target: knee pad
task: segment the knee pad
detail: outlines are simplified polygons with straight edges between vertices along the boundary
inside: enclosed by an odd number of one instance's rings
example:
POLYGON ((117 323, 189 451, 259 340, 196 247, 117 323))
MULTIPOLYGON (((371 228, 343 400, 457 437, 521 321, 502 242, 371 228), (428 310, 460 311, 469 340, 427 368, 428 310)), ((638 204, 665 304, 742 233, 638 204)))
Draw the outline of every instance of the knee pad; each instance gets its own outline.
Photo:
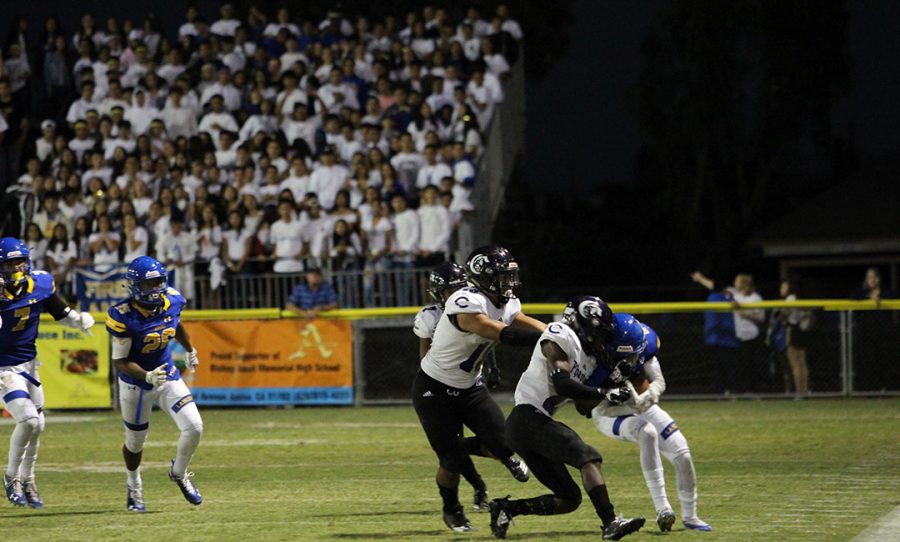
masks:
POLYGON ((655 448, 659 439, 658 434, 654 426, 648 423, 644 423, 636 432, 636 436, 641 446, 651 446, 655 448))
POLYGON ((202 422, 195 422, 185 428, 182 432, 194 437, 199 438, 202 436, 203 430, 203 426, 202 422))
POLYGON ((40 418, 37 416, 33 417, 30 417, 17 422, 18 425, 21 425, 27 429, 29 433, 33 435, 39 433, 42 429, 42 425, 40 418))
POLYGON ((137 431, 126 428, 125 441, 125 447, 132 453, 136 454, 141 452, 148 433, 148 429, 137 431))
POLYGON ((34 429, 34 435, 39 435, 44 431, 45 427, 45 417, 43 412, 39 412, 37 420, 37 425, 34 429))

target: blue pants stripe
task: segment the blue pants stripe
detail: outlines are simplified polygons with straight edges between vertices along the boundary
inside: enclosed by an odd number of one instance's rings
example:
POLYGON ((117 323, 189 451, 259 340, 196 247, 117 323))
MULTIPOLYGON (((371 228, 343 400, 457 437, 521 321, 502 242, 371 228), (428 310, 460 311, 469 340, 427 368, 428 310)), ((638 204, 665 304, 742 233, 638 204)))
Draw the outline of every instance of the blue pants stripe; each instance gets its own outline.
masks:
POLYGON ((24 379, 28 381, 33 385, 37 387, 41 387, 41 383, 38 380, 28 373, 26 372, 22 372, 18 374, 24 378, 24 379))
POLYGON ((614 435, 620 436, 620 429, 621 425, 625 419, 631 417, 631 415, 625 415, 623 416, 618 416, 614 422, 612 429, 614 435))
POLYGON ((31 400, 30 394, 26 391, 22 390, 13 390, 3 396, 3 400, 6 404, 13 400, 22 398, 31 400))
POLYGON ((135 424, 141 424, 141 417, 143 401, 144 389, 140 389, 139 397, 135 417, 135 424))

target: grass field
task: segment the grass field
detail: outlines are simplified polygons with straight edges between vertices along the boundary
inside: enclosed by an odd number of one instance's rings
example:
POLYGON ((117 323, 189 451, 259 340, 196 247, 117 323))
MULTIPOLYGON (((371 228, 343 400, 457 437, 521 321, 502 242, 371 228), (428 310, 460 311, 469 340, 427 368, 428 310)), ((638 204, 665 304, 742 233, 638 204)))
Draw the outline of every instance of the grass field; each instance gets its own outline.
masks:
MULTIPOLYGON (((155 411, 144 459, 144 486, 148 512, 138 516, 124 511, 124 475, 121 464, 122 425, 114 413, 49 413, 38 466, 38 480, 46 506, 41 512, 4 505, 0 515, 0 530, 37 541, 62 540, 491 540, 487 514, 469 514, 478 532, 458 536, 442 526, 433 478, 436 464, 411 407, 204 411, 205 435, 191 469, 205 500, 201 507, 189 506, 165 473, 178 434, 167 416, 155 411)), ((611 496, 619 512, 648 517, 646 529, 625 540, 683 540, 754 541, 849 540, 900 503, 900 399, 843 400, 704 402, 671 402, 663 405, 673 414, 690 442, 698 473, 701 516, 716 529, 712 534, 682 530, 679 518, 675 531, 662 536, 655 526, 653 507, 640 472, 637 447, 603 437, 569 405, 559 416, 603 452, 611 496)), ((508 540, 599 540, 599 523, 587 498, 581 508, 569 516, 516 518, 508 540)), ((497 463, 478 458, 476 462, 494 496, 526 497, 545 493, 535 480, 520 485, 497 463)), ((669 495, 678 512, 673 470, 666 464, 669 495)), ((5 419, 0 431, 3 453, 11 427, 5 419)), ((460 495, 470 507, 471 492, 465 485, 460 495)))

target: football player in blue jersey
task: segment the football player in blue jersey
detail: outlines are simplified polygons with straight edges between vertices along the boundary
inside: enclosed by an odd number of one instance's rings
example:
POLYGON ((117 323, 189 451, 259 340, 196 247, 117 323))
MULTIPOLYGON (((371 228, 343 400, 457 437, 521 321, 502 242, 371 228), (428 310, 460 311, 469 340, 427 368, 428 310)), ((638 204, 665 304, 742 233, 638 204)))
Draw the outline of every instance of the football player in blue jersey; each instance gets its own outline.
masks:
POLYGON ((8 463, 2 482, 8 499, 13 505, 41 508, 43 503, 34 481, 34 468, 39 446, 39 438, 44 428, 43 391, 39 378, 36 343, 41 312, 47 312, 63 325, 89 333, 94 320, 89 313, 72 311, 57 294, 52 275, 44 271, 32 270, 29 250, 22 241, 10 237, 0 238, 0 396, 16 422, 11 438, 8 463))
POLYGON ((661 454, 675 467, 678 494, 681 507, 683 524, 688 530, 711 531, 711 527, 697 516, 697 500, 696 475, 687 441, 672 417, 657 404, 666 386, 657 356, 660 345, 658 336, 653 329, 639 322, 631 315, 621 313, 616 315, 616 325, 607 342, 608 355, 627 360, 632 398, 621 405, 611 405, 605 400, 592 410, 592 418, 600 432, 612 438, 639 444, 642 471, 657 512, 657 524, 662 532, 670 531, 675 521, 675 514, 667 498, 661 454))
POLYGON ((120 405, 125 427, 125 440, 123 452, 127 473, 127 493, 126 506, 129 511, 145 512, 140 469, 143 445, 147 435, 153 401, 174 420, 180 431, 175 458, 167 474, 178 486, 187 501, 195 506, 201 504, 202 496, 191 480, 193 474, 186 470, 200 441, 203 429, 202 419, 189 389, 181 379, 179 370, 174 366, 168 346, 172 338, 184 347, 186 354, 185 365, 193 371, 199 364, 197 353, 180 321, 180 314, 187 300, 175 289, 167 286, 167 271, 160 262, 148 256, 141 256, 132 261, 127 270, 126 279, 130 292, 129 299, 110 308, 107 313, 106 326, 112 338, 112 357, 119 374, 120 405))

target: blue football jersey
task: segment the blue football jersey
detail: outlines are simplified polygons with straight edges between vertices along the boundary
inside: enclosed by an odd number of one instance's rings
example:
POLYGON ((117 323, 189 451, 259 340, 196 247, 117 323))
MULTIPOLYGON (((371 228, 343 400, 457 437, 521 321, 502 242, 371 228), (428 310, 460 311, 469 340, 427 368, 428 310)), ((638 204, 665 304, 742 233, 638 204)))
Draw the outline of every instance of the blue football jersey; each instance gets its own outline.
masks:
MULTIPOLYGON (((107 311, 106 327, 111 336, 130 338, 132 342, 127 360, 136 363, 144 370, 150 371, 164 364, 167 365, 168 380, 179 380, 180 371, 174 366, 168 346, 175 337, 176 329, 179 323, 182 309, 186 303, 185 298, 174 288, 169 287, 163 295, 163 309, 157 313, 150 312, 129 300, 113 306, 107 311)), ((152 389, 151 385, 141 380, 137 380, 121 372, 118 377, 128 383, 140 386, 145 389, 152 389)))
POLYGON ((32 271, 26 280, 26 286, 23 294, 15 297, 11 295, 4 289, 0 293, 0 350, 0 366, 13 366, 35 359, 37 354, 36 345, 40 315, 48 298, 55 294, 55 285, 52 275, 44 271, 32 271))

